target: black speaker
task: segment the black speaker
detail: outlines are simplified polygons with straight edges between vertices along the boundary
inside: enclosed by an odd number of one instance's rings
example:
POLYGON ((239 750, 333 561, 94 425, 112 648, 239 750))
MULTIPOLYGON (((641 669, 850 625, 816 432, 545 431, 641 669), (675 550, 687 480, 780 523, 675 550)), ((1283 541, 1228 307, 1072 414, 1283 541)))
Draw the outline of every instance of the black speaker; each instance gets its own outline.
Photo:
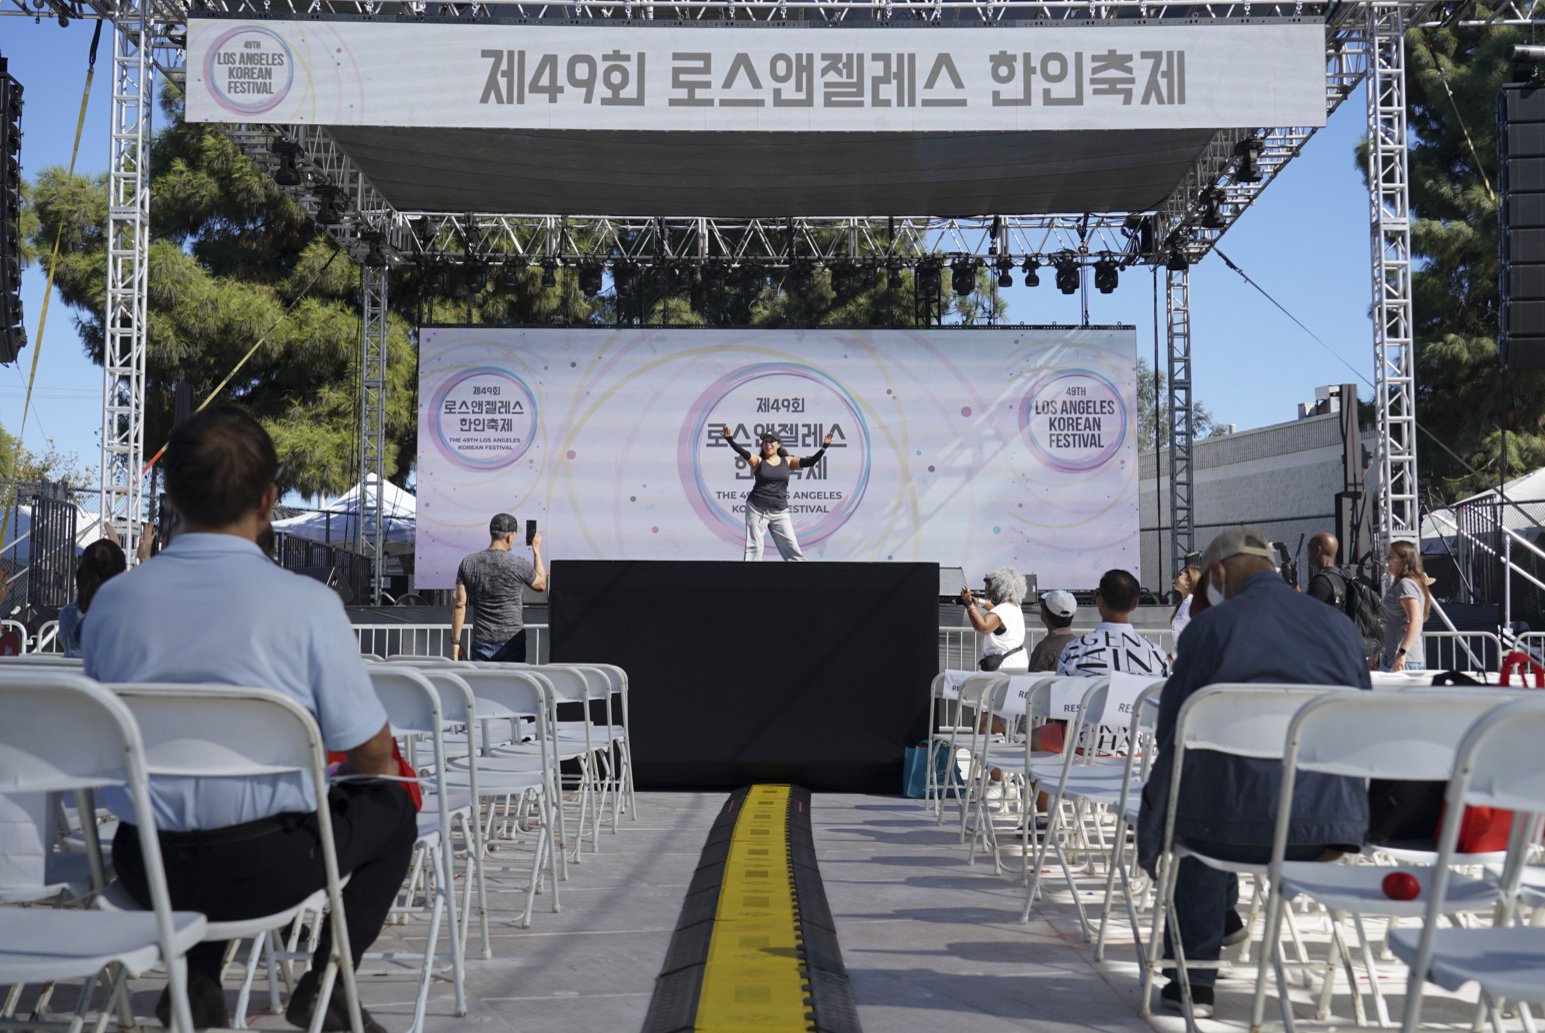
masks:
POLYGON ((8 74, 6 60, 0 56, 0 364, 14 362, 26 342, 21 300, 21 206, 20 123, 23 104, 22 85, 8 74))
POLYGON ((1505 84, 1498 97, 1499 184, 1502 202, 1499 217, 1501 303, 1498 334, 1502 363, 1509 369, 1545 369, 1545 89, 1530 83, 1505 84))

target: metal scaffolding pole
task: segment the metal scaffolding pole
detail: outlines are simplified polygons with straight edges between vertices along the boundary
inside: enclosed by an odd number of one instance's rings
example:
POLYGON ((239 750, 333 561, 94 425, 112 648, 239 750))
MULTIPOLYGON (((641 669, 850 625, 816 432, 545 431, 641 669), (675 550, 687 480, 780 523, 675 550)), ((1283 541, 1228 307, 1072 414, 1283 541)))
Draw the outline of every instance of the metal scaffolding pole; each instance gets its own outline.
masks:
MULTIPOLYGON (((1169 438, 1170 476, 1171 566, 1179 567, 1195 549, 1192 452, 1194 440, 1188 269, 1166 269, 1166 299, 1168 358, 1167 406, 1170 417, 1169 438)), ((1161 581, 1167 581, 1170 571, 1161 571, 1161 581)))
POLYGON ((1398 0, 1371 0, 1367 7, 1370 60, 1367 94, 1373 283, 1376 402, 1381 455, 1377 539, 1381 551, 1397 540, 1417 540, 1418 530, 1414 351, 1412 337, 1411 258, 1404 50, 1406 4, 1398 0))
POLYGON ((101 519, 115 523, 132 564, 143 512, 144 411, 149 203, 148 141, 153 104, 152 90, 153 74, 148 55, 149 17, 139 0, 129 0, 115 17, 106 292, 100 504, 101 519))
POLYGON ((388 268, 366 263, 362 268, 361 403, 359 489, 359 513, 355 529, 355 551, 370 557, 372 565, 370 605, 381 603, 384 568, 385 525, 383 518, 383 500, 385 473, 385 423, 388 314, 388 268))

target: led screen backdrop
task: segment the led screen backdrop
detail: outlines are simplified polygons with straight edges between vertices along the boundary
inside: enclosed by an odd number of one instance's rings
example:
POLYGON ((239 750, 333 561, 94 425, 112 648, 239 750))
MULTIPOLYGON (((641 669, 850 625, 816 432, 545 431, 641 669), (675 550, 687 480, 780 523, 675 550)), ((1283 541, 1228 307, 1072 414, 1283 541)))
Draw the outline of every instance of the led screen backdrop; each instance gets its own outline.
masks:
POLYGON ((486 546, 488 518, 500 510, 539 520, 548 559, 728 559, 741 555, 749 471, 718 434, 727 424, 743 446, 771 428, 794 456, 809 455, 829 430, 836 440, 819 465, 791 475, 791 510, 801 546, 811 560, 935 562, 964 568, 973 582, 1002 563, 1039 576, 1041 586, 1092 587, 1109 567, 1139 568, 1134 328, 1124 327, 932 331, 429 328, 422 332, 416 583, 424 588, 451 587, 460 557, 486 546))

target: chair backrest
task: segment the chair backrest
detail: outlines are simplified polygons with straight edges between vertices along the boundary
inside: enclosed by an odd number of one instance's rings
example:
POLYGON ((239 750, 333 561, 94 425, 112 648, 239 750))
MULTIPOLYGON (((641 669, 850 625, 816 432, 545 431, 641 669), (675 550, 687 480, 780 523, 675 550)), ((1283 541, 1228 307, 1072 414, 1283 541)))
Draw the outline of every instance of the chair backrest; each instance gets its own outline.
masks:
POLYGON ((1180 756, 1184 749, 1204 749, 1260 759, 1282 759, 1285 750, 1287 729, 1299 708, 1309 701, 1328 692, 1357 690, 1339 686, 1265 683, 1228 683, 1208 686, 1191 695, 1180 708, 1175 732, 1177 775, 1180 756))
MULTIPOLYGON (((1538 821, 1523 818, 1545 812, 1545 767, 1533 753, 1545 739, 1545 700, 1537 691, 1489 710, 1468 728, 1458 748, 1455 769, 1445 793, 1446 810, 1438 838, 1438 850, 1421 935, 1410 965, 1412 989, 1419 988, 1421 975, 1431 971, 1434 937, 1440 925, 1465 805, 1482 805, 1515 811, 1509 855, 1503 869, 1503 912, 1496 921, 1497 926, 1510 924, 1516 904, 1516 894, 1538 830, 1538 821)), ((1416 1028, 1420 1016, 1421 994, 1409 994, 1404 1029, 1416 1028)))
POLYGON ((420 670, 410 667, 379 664, 368 668, 371 684, 388 715, 388 720, 394 732, 416 735, 440 736, 443 731, 440 696, 435 687, 420 670))
POLYGON ((1489 688, 1389 693, 1335 692, 1322 695, 1305 704, 1293 717, 1287 734, 1286 758, 1291 768, 1347 776, 1401 780, 1447 780, 1452 776, 1460 745, 1471 726, 1489 711, 1518 697, 1519 693, 1489 688))
MULTIPOLYGON (((140 729, 130 708, 102 686, 78 674, 40 669, 30 672, 6 672, 0 679, 0 758, 0 796, 29 795, 117 786, 126 792, 137 831, 163 956, 175 957, 170 900, 165 881, 153 809, 148 790, 148 771, 140 729)), ((43 871, 41 862, 36 869, 39 880, 43 871)))

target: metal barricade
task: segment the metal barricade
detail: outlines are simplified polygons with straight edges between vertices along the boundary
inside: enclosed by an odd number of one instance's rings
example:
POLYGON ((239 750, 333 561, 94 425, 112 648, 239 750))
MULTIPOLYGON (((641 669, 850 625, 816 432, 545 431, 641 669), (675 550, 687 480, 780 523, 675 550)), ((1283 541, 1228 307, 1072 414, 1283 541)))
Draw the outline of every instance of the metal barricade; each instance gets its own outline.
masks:
POLYGON ((1424 631, 1423 640, 1426 670, 1495 671, 1499 669, 1504 650, 1497 634, 1483 631, 1424 631))
POLYGON ((29 632, 25 625, 21 622, 9 619, 0 620, 0 633, 15 631, 20 638, 20 651, 24 654, 29 652, 29 632))
POLYGON ((40 625, 32 646, 32 651, 36 653, 58 655, 62 653, 61 644, 58 637, 58 630, 59 622, 55 620, 49 620, 40 625))
MULTIPOLYGON (((361 653, 385 658, 397 655, 450 657, 450 627, 446 624, 393 624, 353 624, 361 653)), ((548 624, 526 624, 528 662, 535 664, 546 663, 549 658, 548 624)), ((470 641, 470 629, 463 629, 463 647, 468 648, 470 641)))

